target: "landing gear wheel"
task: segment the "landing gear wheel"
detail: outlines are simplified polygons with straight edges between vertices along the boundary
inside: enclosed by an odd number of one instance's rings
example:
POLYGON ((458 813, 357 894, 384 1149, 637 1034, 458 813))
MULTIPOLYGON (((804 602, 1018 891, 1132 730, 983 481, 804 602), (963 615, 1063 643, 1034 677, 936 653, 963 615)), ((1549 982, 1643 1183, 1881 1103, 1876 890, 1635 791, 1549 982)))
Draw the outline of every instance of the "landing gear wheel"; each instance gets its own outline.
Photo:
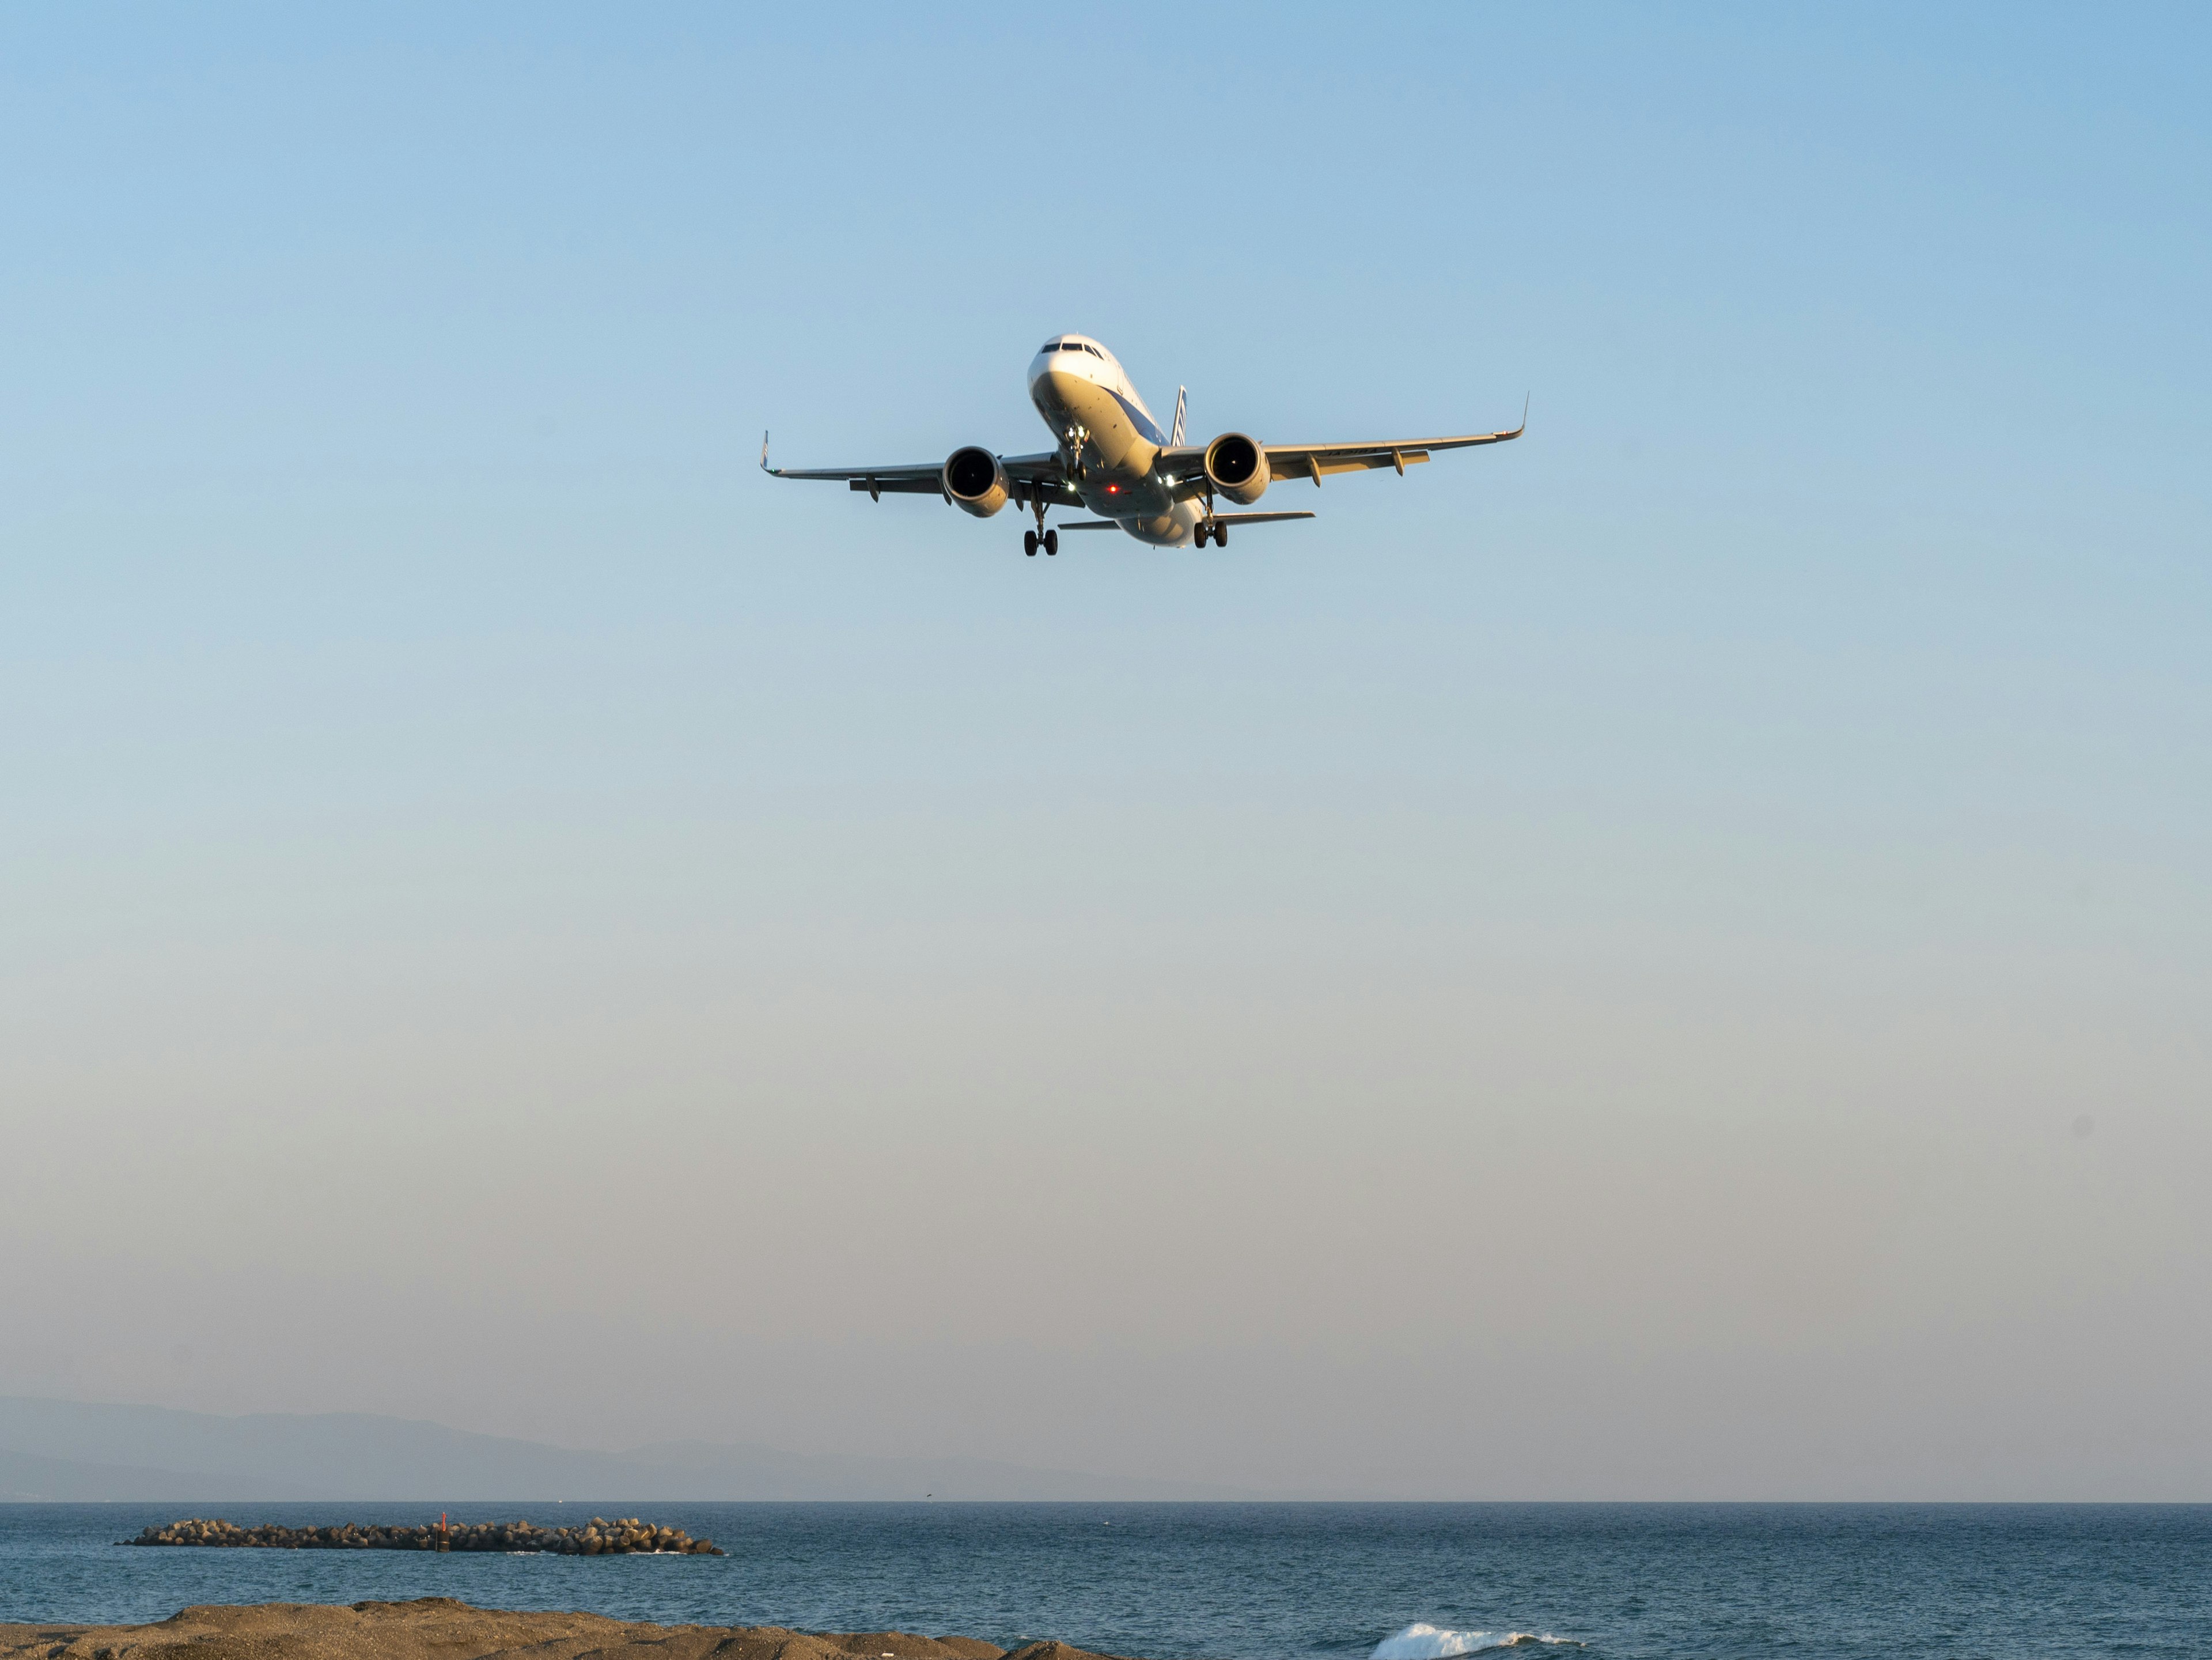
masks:
POLYGON ((1035 531, 1025 531, 1024 537, 1024 547, 1025 555, 1034 557, 1038 548, 1038 537, 1035 531))
POLYGON ((1225 549, 1228 534, 1227 524, 1217 522, 1214 527, 1213 537, 1214 544, 1217 549, 1225 549))
POLYGON ((1044 550, 1048 556, 1056 556, 1058 549, 1058 538, 1056 529, 1048 529, 1044 532, 1043 541, 1044 550))

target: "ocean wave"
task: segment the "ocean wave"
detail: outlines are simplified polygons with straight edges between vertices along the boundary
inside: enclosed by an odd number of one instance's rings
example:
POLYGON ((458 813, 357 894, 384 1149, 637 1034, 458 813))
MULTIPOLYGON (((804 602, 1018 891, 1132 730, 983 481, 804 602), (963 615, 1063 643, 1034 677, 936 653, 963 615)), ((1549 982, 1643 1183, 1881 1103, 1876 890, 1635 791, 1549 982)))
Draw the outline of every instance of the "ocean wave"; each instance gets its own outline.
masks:
POLYGON ((1583 1646, 1578 1640, 1545 1633, 1454 1630, 1418 1622, 1405 1627, 1377 1645, 1370 1660, 1442 1660, 1480 1651, 1528 1645, 1583 1646))

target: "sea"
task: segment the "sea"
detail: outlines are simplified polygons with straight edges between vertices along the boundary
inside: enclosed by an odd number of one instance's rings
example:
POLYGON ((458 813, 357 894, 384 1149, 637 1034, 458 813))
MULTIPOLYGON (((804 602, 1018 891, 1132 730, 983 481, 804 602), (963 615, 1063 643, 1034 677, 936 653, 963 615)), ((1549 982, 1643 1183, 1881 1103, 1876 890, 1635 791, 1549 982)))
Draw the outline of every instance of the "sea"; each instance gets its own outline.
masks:
POLYGON ((634 1515, 714 1540, 727 1555, 609 1557, 123 1547, 118 1542, 185 1513, 219 1514, 239 1524, 435 1521, 437 1511, 396 1504, 0 1505, 0 1623, 115 1623, 157 1620, 189 1604, 457 1598, 491 1608, 587 1610, 631 1620, 974 1635, 1008 1646, 1042 1637, 1146 1660, 1434 1660, 1494 1649, 1599 1660, 1711 1660, 1802 1655, 1831 1660, 2158 1657, 2212 1660, 2212 1505, 1638 1505, 1634 1504, 701 1504, 610 1502, 457 1506, 455 1523, 525 1517, 544 1527, 634 1515))

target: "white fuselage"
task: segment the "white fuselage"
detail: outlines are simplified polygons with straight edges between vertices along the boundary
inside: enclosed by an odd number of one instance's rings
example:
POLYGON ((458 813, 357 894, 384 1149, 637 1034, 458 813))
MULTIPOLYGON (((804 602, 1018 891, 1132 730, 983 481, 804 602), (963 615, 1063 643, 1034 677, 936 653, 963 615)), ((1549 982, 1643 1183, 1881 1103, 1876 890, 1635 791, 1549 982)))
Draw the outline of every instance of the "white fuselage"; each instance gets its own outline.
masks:
POLYGON ((1066 459, 1085 508, 1145 543, 1166 547, 1189 546, 1205 507, 1194 499, 1178 500, 1155 465, 1170 440, 1116 360, 1093 339, 1063 334, 1039 351, 1029 368, 1030 397, 1066 459))

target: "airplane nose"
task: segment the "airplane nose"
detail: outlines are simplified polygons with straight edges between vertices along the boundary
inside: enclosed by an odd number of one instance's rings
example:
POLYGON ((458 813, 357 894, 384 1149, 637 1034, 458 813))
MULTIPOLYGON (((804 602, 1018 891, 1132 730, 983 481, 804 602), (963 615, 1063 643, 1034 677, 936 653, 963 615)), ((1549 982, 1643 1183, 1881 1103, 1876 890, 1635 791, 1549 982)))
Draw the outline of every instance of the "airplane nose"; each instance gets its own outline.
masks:
POLYGON ((1057 367, 1048 367, 1041 370, 1032 386, 1041 384, 1042 390, 1056 400, 1063 403, 1078 390, 1090 384, 1087 377, 1057 367))

